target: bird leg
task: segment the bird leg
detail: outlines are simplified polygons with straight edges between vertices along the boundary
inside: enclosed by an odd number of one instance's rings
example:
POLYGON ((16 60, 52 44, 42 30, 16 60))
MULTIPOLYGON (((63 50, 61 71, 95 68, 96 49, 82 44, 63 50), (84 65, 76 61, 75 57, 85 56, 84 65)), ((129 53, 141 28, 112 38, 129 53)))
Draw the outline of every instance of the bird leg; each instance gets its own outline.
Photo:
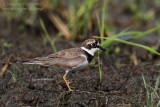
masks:
POLYGON ((68 72, 70 71, 66 71, 66 72, 63 77, 64 80, 69 90, 69 91, 73 91, 70 87, 68 82, 67 81, 66 77, 68 72))

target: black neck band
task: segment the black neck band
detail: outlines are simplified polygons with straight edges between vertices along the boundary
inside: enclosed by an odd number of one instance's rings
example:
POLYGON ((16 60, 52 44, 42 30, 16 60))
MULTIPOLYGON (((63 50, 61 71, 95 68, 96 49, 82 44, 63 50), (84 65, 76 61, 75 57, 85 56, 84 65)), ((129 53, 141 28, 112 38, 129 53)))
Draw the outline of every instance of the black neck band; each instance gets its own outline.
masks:
POLYGON ((93 56, 84 50, 83 50, 87 56, 87 59, 89 63, 91 62, 94 57, 95 56, 93 56))

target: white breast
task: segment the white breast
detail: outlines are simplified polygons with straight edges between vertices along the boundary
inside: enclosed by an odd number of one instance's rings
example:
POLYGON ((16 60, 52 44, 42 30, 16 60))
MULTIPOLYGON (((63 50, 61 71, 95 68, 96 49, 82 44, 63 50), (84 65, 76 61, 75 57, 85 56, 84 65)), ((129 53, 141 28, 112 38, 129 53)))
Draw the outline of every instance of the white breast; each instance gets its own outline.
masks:
POLYGON ((86 56, 82 54, 81 56, 85 58, 84 62, 79 65, 78 66, 73 68, 72 70, 79 70, 83 69, 89 65, 87 64, 89 64, 86 56))

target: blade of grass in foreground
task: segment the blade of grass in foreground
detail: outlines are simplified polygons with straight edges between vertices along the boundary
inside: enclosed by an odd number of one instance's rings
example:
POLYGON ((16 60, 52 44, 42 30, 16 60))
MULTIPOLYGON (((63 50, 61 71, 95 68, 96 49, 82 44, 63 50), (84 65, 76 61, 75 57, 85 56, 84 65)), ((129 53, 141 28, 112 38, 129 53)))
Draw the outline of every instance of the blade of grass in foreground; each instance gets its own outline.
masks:
MULTIPOLYGON (((103 4, 102 8, 101 19, 99 17, 97 13, 96 17, 97 16, 98 27, 100 32, 100 37, 104 37, 106 25, 105 26, 106 14, 107 16, 106 12, 107 14, 106 10, 107 12, 106 8, 107 10, 107 5, 108 1, 107 0, 103 0, 103 4)), ((103 38, 101 38, 101 42, 103 42, 103 38)))
MULTIPOLYGON (((101 15, 102 15, 101 18, 102 16, 101 21, 97 13, 96 17, 97 16, 98 27, 100 32, 100 37, 104 37, 105 31, 105 27, 106 27, 105 23, 106 17, 106 9, 108 0, 107 2, 107 0, 103 0, 102 12, 101 15)), ((100 82, 102 82, 103 72, 102 71, 102 67, 100 63, 99 52, 98 53, 98 66, 99 70, 100 82)), ((103 42, 103 38, 101 38, 101 42, 103 42)))
MULTIPOLYGON (((112 44, 113 40, 106 40, 104 41, 103 41, 101 45, 102 45, 102 47, 106 48, 110 46, 112 44)), ((129 28, 126 29, 118 34, 112 36, 112 37, 117 38, 126 34, 129 28)), ((102 38, 103 40, 103 37, 99 37, 102 38)))
POLYGON ((144 32, 140 32, 131 39, 138 39, 146 35, 159 30, 160 28, 160 24, 159 26, 152 28, 144 32))
POLYGON ((49 34, 46 29, 45 25, 42 19, 40 19, 40 23, 43 30, 45 34, 45 36, 49 42, 53 50, 53 52, 57 52, 56 48, 49 34))
POLYGON ((9 70, 6 71, 9 72, 11 75, 14 82, 17 82, 17 78, 15 74, 9 70))
MULTIPOLYGON (((135 46, 143 48, 151 52, 152 53, 159 55, 160 55, 160 53, 149 47, 144 45, 131 42, 120 39, 111 37, 104 37, 102 38, 106 39, 119 42, 126 44, 135 46)), ((97 37, 95 38, 99 38, 101 37, 97 37)))
POLYGON ((144 75, 142 75, 143 83, 146 90, 146 102, 148 107, 159 107, 160 103, 159 97, 160 98, 158 94, 158 87, 160 83, 160 76, 157 77, 156 82, 154 87, 151 86, 147 83, 145 77, 144 79, 144 75))
MULTIPOLYGON (((111 38, 118 38, 122 36, 129 35, 135 35, 133 36, 132 36, 126 40, 135 40, 147 35, 154 32, 159 30, 160 26, 156 26, 158 27, 155 27, 146 31, 142 32, 138 31, 127 31, 130 29, 128 28, 121 32, 117 34, 112 36, 111 38)), ((104 41, 103 41, 101 45, 102 45, 102 47, 106 48, 110 46, 112 44, 113 40, 107 39, 104 41)), ((102 38, 104 37, 100 36, 102 40, 102 38)))
POLYGON ((102 82, 103 74, 102 67, 100 59, 99 52, 98 53, 98 66, 99 72, 100 82, 102 82))

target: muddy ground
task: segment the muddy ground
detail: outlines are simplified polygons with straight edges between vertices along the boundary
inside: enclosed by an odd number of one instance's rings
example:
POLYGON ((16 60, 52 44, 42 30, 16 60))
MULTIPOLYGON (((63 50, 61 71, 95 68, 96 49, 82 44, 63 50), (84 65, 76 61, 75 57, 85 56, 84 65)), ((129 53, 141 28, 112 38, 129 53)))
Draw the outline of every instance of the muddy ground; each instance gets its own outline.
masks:
MULTIPOLYGON (((160 57, 152 54, 144 49, 132 46, 121 44, 114 44, 110 47, 110 51, 108 55, 102 53, 100 57, 102 62, 103 79, 100 83, 99 77, 97 57, 96 55, 95 60, 95 66, 90 66, 83 71, 71 72, 67 75, 68 80, 73 83, 69 85, 72 86, 74 91, 69 93, 65 84, 62 77, 65 72, 57 71, 47 67, 43 67, 35 65, 23 65, 17 62, 25 59, 37 57, 42 56, 46 56, 52 53, 52 49, 50 45, 42 35, 42 31, 36 28, 41 25, 33 26, 25 25, 24 21, 17 18, 17 20, 7 20, 4 16, 0 15, 0 70, 1 68, 0 79, 0 107, 34 106, 45 107, 139 107, 147 104, 146 99, 146 89, 145 91, 142 75, 146 78, 148 85, 154 86, 156 79, 160 74, 160 67, 159 63, 160 57), (115 52, 115 48, 121 51, 119 53, 115 52), (5 69, 3 75, 2 73, 2 69, 5 69)), ((113 7, 109 9, 109 15, 112 14, 110 18, 107 19, 110 24, 115 24, 113 25, 120 28, 116 30, 121 31, 129 27, 141 31, 152 28, 156 25, 156 20, 147 25, 142 22, 142 26, 139 26, 140 21, 135 23, 132 17, 130 17, 131 13, 127 11, 128 7, 122 11, 117 11, 122 6, 118 5, 113 7), (113 10, 117 8, 117 10, 113 10), (126 16, 120 15, 122 14, 126 16)), ((51 23, 44 23, 51 29, 47 29, 53 38, 56 48, 59 50, 80 46, 83 40, 75 41, 69 41, 69 42, 62 37, 56 37, 57 30, 51 23)), ((158 47, 160 46, 158 34, 152 34, 147 36, 140 40, 134 41, 135 42, 149 46, 154 46, 158 47)), ((158 17, 159 8, 157 8, 157 12, 155 17, 158 17)), ((94 36, 94 31, 89 34, 94 36)), ((95 32, 99 32, 97 27, 95 32)), ((160 93, 160 86, 159 88, 158 93, 160 93)), ((43 16, 45 22, 47 22, 43 16)), ((160 48, 158 51, 160 52, 160 48)))
MULTIPOLYGON (((45 56, 52 53, 52 50, 49 43, 45 43, 43 36, 33 36, 33 32, 17 30, 12 29, 9 32, 5 25, 8 22, 4 22, 3 21, 4 25, 1 30, 0 35, 0 51, 1 49, 0 58, 1 62, 0 67, 4 67, 9 59, 12 63, 8 66, 3 75, 0 79, 0 106, 3 107, 25 106, 54 107, 56 106, 81 107, 138 107, 146 104, 146 93, 142 78, 142 74, 146 78, 148 83, 153 86, 155 82, 157 76, 160 75, 160 66, 158 64, 160 57, 156 56, 145 50, 140 48, 121 44, 116 44, 111 46, 111 50, 118 46, 121 50, 119 54, 111 53, 109 55, 101 54, 103 74, 103 79, 101 83, 99 81, 99 77, 98 66, 93 66, 89 67, 82 71, 72 72, 69 73, 67 78, 73 83, 69 84, 73 87, 74 92, 68 92, 65 84, 62 77, 65 72, 55 71, 50 68, 33 65, 23 65, 20 63, 16 63, 16 61, 39 56, 45 56), (11 43, 12 45, 8 47, 3 44, 6 43, 11 43), (133 63, 136 60, 138 60, 138 64, 133 63), (133 52, 135 56, 133 59, 133 52)), ((57 38, 59 39, 55 39, 55 43, 58 50, 79 46, 82 41, 76 42, 73 41, 69 43, 67 41, 57 38)), ((156 38, 153 43, 146 41, 137 41, 139 42, 148 45, 158 44, 158 40, 156 38)), ((12 23, 11 27, 14 28, 17 26, 12 23)), ((97 57, 95 57, 96 65, 97 65, 97 57)))

